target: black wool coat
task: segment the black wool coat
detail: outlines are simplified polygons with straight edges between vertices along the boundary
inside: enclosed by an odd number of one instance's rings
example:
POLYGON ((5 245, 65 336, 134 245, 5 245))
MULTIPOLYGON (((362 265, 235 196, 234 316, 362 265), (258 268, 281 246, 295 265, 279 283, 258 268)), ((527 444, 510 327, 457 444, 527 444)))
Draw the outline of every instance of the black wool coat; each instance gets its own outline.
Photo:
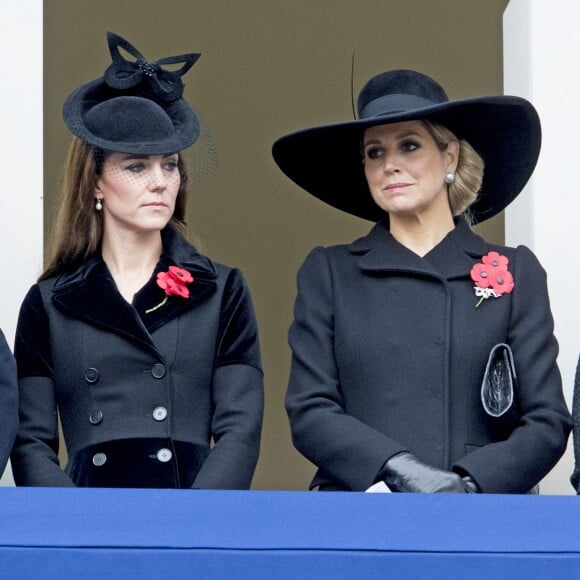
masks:
POLYGON ((132 305, 123 300, 100 254, 91 258, 75 271, 43 281, 31 288, 21 307, 15 343, 20 395, 20 426, 11 458, 16 485, 116 487, 176 487, 248 489, 258 458, 263 406, 263 383, 256 322, 249 291, 240 272, 206 259, 169 227, 163 233, 163 253, 150 281, 135 295, 132 305), (189 285, 190 297, 170 296, 165 305, 149 313, 145 311, 162 302, 165 292, 156 285, 156 274, 174 264, 189 271, 195 280, 189 285), (65 471, 59 467, 57 411, 61 421, 69 458, 65 471))
POLYGON ((16 364, 9 346, 2 331, 0 329, 0 477, 5 468, 16 433, 18 426, 18 394, 16 364))
POLYGON ((313 249, 300 270, 294 320, 288 336, 293 355, 286 401, 294 443, 298 450, 319 468, 311 487, 362 491, 375 483, 387 459, 406 450, 432 466, 471 475, 483 492, 525 493, 538 483, 552 468, 564 452, 572 422, 563 397, 560 376, 556 363, 557 348, 549 305, 545 273, 531 251, 522 245, 516 249, 488 244, 460 218, 454 230, 428 254, 421 258, 397 242, 381 222, 366 236, 349 245, 313 249), (482 380, 490 351, 497 343, 507 343, 513 352, 519 382, 513 408, 499 419, 486 414, 480 396, 482 380), (512 293, 485 300, 478 308, 470 268, 491 250, 507 256, 515 284, 512 293))

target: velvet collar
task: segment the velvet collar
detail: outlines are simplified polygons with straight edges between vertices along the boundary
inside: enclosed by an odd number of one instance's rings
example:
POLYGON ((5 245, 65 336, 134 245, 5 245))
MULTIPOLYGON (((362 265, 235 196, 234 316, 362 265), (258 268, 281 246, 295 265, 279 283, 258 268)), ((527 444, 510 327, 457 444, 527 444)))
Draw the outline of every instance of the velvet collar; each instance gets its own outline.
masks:
POLYGON ((166 228, 162 234, 163 242, 163 252, 150 280, 135 296, 132 304, 127 303, 117 290, 114 280, 99 252, 82 264, 77 270, 61 275, 55 280, 52 299, 55 306, 68 315, 99 328, 113 332, 160 354, 150 335, 158 328, 207 299, 216 289, 216 269, 212 261, 203 256, 181 236, 171 228, 166 228), (189 284, 190 297, 186 299, 179 296, 170 296, 165 305, 149 313, 144 312, 159 303, 165 298, 165 292, 156 285, 156 276, 158 272, 167 270, 169 265, 176 265, 190 272, 194 279, 193 283, 189 284))

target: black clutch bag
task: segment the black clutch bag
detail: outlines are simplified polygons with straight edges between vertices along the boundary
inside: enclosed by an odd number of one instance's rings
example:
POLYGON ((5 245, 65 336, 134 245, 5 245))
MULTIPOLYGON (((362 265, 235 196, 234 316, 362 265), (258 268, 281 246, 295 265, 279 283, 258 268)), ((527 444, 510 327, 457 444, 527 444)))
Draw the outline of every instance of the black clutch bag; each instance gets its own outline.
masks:
POLYGON ((484 375, 481 388, 481 398, 483 407, 486 413, 493 417, 500 417, 506 413, 514 404, 514 398, 517 387, 517 378, 511 348, 507 344, 499 343, 491 349, 484 375))

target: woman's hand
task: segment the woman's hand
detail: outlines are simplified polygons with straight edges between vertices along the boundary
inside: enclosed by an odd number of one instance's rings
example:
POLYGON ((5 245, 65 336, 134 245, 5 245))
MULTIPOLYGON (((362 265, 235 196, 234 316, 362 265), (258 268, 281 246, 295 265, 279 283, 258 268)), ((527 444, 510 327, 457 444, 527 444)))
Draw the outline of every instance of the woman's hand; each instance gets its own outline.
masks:
POLYGON ((402 492, 439 493, 466 493, 467 489, 464 480, 457 474, 432 467, 420 461, 410 453, 404 452, 396 455, 387 461, 383 470, 384 480, 391 491, 402 492))

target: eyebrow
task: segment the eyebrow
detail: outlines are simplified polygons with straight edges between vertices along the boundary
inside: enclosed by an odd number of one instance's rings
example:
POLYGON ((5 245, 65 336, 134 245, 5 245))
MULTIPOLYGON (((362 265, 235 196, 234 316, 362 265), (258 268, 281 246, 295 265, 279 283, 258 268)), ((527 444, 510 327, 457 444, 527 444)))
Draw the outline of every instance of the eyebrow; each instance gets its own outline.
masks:
MULTIPOLYGON (((410 137, 417 137, 421 139, 422 135, 416 131, 410 130, 399 133, 395 135, 395 139, 399 140, 410 137)), ((378 139, 372 139, 367 141, 365 140, 363 144, 366 146, 370 144, 381 144, 381 141, 378 139)))

